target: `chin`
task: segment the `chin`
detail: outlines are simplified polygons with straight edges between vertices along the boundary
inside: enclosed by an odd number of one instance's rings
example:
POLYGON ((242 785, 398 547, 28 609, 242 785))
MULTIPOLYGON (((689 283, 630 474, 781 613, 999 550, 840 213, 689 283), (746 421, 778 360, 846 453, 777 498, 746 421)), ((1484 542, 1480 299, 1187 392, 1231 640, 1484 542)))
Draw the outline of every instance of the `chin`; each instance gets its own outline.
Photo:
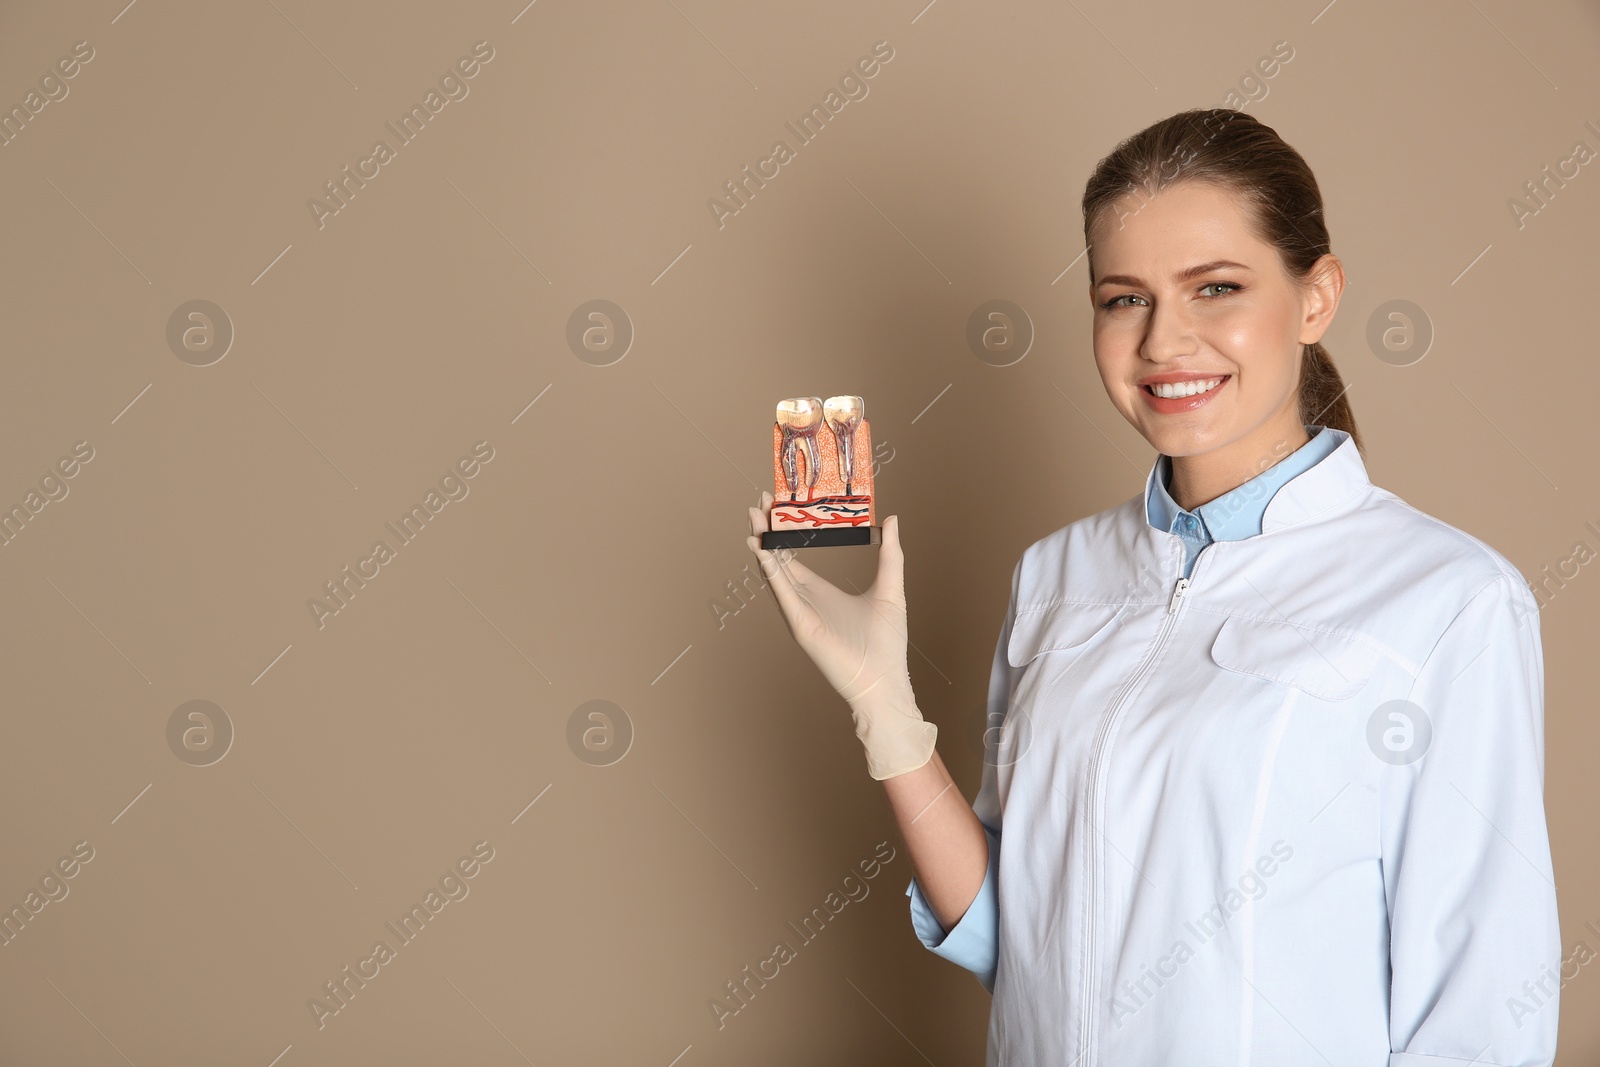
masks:
POLYGON ((1158 451, 1171 456, 1189 455, 1207 451, 1216 446, 1218 437, 1207 428, 1197 424, 1182 426, 1175 424, 1171 417, 1147 416, 1161 421, 1141 425, 1141 432, 1148 442, 1158 451))

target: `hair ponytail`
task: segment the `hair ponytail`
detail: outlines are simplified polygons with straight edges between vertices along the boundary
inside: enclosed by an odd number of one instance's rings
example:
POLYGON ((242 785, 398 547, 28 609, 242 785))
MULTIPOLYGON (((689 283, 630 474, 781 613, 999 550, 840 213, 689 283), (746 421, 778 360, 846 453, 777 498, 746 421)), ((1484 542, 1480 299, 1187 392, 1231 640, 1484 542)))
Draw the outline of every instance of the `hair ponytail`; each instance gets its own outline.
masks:
MULTIPOLYGON (((1092 247, 1093 226, 1126 193, 1142 193, 1146 199, 1183 181, 1201 180, 1222 186, 1241 197, 1257 235, 1277 249, 1287 272, 1301 285, 1308 284, 1314 264, 1330 250, 1319 187, 1303 157, 1254 116, 1227 108, 1189 110, 1166 118, 1124 140, 1097 165, 1085 188, 1083 207, 1086 246, 1092 247)), ((1302 345, 1299 397, 1302 424, 1333 427, 1348 433, 1365 453, 1342 378, 1322 344, 1302 345)), ((1092 285, 1095 268, 1090 254, 1089 271, 1092 285)))
POLYGON ((1360 450, 1361 444, 1352 410, 1346 397, 1347 389, 1331 358, 1320 343, 1304 345, 1299 384, 1300 417, 1303 425, 1320 425, 1339 429, 1351 434, 1360 450))

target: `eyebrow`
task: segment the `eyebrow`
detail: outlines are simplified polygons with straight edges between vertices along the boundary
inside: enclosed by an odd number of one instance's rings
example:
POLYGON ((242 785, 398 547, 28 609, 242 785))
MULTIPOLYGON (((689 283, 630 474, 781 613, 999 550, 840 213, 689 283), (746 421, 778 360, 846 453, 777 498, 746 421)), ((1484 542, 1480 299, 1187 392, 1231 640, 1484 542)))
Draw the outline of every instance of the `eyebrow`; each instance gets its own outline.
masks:
MULTIPOLYGON (((1251 270, 1246 265, 1226 260, 1218 260, 1187 268, 1176 275, 1174 281, 1183 282, 1214 271, 1228 269, 1251 270)), ((1138 278, 1128 275, 1109 275, 1096 282, 1096 288, 1108 285, 1121 285, 1141 287, 1145 284, 1138 278)))

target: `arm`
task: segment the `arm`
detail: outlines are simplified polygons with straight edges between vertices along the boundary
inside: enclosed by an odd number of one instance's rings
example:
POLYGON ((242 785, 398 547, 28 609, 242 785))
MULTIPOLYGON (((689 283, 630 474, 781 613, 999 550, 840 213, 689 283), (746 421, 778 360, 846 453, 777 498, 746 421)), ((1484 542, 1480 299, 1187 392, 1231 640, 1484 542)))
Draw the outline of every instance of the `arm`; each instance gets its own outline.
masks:
POLYGON ((884 782, 912 857, 915 875, 907 889, 914 928, 924 947, 974 973, 986 990, 993 993, 998 963, 998 873, 1001 815, 995 770, 998 735, 1008 709, 1013 678, 1006 656, 1015 609, 1019 566, 1013 573, 1012 595, 996 646, 990 678, 981 786, 976 801, 968 808, 938 757, 915 774, 884 782), (926 859, 920 859, 913 836, 924 838, 921 847, 926 859), (895 787, 894 782, 910 779, 905 785, 895 787), (939 819, 933 827, 923 825, 939 819))
POLYGON ((1415 743, 1422 743, 1423 716, 1432 728, 1422 757, 1384 769, 1382 781, 1382 864, 1390 921, 1390 1067, 1460 1067, 1464 1061, 1509 1067, 1545 1067, 1555 1055, 1561 942, 1543 802, 1543 662, 1537 605, 1519 576, 1504 573, 1475 594, 1446 629, 1416 678, 1410 699, 1417 706, 1415 743))
MULTIPOLYGON (((761 549, 759 535, 769 528, 772 494, 762 491, 760 507, 750 507, 751 535, 745 542, 756 555, 791 633, 848 706, 873 779, 883 781, 917 874, 931 885, 941 921, 954 926, 976 900, 993 900, 998 813, 990 767, 986 764, 984 782, 993 833, 986 835, 977 814, 962 801, 936 751, 937 728, 924 720, 916 704, 907 666, 907 619, 898 515, 886 518, 877 576, 867 592, 848 596, 788 554, 761 549)), ((980 908, 971 925, 991 944, 997 940, 993 906, 985 919, 980 908)), ((919 921, 919 936, 928 944, 940 919, 928 914, 919 921)), ((995 670, 1003 670, 1007 633, 1002 633, 995 670)), ((992 989, 992 965, 985 986, 992 989)))
POLYGON ((931 911, 945 931, 955 926, 968 910, 985 878, 990 853, 984 828, 964 800, 936 751, 930 762, 914 772, 888 779, 883 784, 912 861, 914 877, 931 911))

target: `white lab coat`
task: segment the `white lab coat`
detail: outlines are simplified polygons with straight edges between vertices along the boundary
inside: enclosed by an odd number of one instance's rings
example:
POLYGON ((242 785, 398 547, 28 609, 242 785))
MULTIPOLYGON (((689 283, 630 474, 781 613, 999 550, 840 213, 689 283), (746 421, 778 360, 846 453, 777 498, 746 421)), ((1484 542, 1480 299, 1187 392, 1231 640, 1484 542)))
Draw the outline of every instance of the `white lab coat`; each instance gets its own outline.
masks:
POLYGON ((1207 545, 1182 583, 1182 542, 1146 521, 1146 494, 1057 530, 1023 552, 993 664, 981 788, 973 806, 998 847, 998 961, 987 1041, 987 1067, 1530 1067, 1550 1064, 1555 1053, 1561 944, 1543 804, 1543 665, 1537 605, 1517 569, 1491 547, 1373 485, 1349 435, 1331 454, 1281 487, 1266 506, 1260 535, 1207 545))

